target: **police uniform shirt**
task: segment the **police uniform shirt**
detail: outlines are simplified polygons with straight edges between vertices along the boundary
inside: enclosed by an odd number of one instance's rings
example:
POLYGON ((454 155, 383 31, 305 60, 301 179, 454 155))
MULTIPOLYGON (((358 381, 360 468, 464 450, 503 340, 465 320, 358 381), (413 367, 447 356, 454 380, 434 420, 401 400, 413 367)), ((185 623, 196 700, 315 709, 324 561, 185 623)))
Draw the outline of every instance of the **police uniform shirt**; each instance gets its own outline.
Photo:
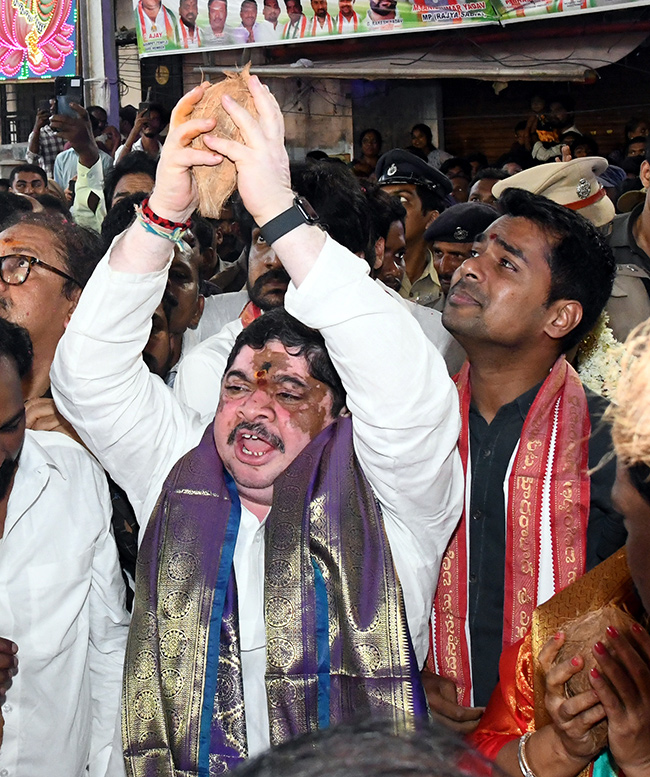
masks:
POLYGON ((608 240, 617 264, 617 273, 612 293, 605 307, 610 319, 609 325, 619 341, 623 342, 634 327, 650 316, 650 258, 638 244, 634 236, 634 225, 644 207, 644 203, 640 203, 629 213, 616 216, 613 222, 612 231, 608 240))
POLYGON ((401 296, 420 305, 427 307, 433 307, 442 295, 442 290, 438 280, 437 274, 433 265, 433 253, 427 248, 428 257, 428 261, 422 274, 415 282, 411 283, 406 272, 404 275, 400 292, 401 296))

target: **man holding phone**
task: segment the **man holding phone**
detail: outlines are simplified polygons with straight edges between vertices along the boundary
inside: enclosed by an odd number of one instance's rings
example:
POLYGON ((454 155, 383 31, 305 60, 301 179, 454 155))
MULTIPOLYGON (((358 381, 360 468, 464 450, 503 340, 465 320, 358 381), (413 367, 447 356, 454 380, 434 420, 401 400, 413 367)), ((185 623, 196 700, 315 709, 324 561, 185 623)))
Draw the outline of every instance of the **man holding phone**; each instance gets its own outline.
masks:
MULTIPOLYGON (((84 137, 86 124, 89 120, 91 127, 87 128, 93 138, 98 134, 97 121, 93 115, 89 115, 81 105, 74 102, 69 105, 73 115, 57 113, 52 116, 51 123, 52 127, 64 141, 70 140, 72 147, 63 151, 57 156, 54 166, 54 179, 64 190, 68 185, 70 180, 77 176, 77 168, 79 161, 79 154, 75 147, 71 136, 76 136, 81 129, 84 137)), ((100 149, 97 149, 104 177, 113 168, 113 160, 110 155, 100 149)))
POLYGON ((60 185, 67 187, 73 195, 72 214, 75 221, 79 224, 99 231, 106 213, 106 209, 102 193, 105 175, 112 169, 113 163, 110 156, 98 148, 94 138, 96 134, 96 119, 80 105, 74 102, 69 105, 74 113, 74 117, 58 113, 52 117, 53 128, 72 146, 58 156, 55 165, 55 181, 59 177, 65 182, 60 185), (76 179, 76 195, 74 190, 73 179, 76 179))
POLYGON ((54 162, 56 157, 64 149, 65 141, 50 126, 50 118, 56 110, 56 102, 55 98, 39 101, 34 127, 28 138, 28 147, 25 160, 30 164, 37 165, 46 171, 48 177, 53 177, 54 162))
POLYGON ((165 129, 169 121, 169 113, 160 103, 140 103, 139 110, 135 123, 124 144, 119 147, 115 154, 115 163, 119 162, 124 156, 132 151, 143 151, 155 159, 159 158, 162 147, 159 134, 165 129))

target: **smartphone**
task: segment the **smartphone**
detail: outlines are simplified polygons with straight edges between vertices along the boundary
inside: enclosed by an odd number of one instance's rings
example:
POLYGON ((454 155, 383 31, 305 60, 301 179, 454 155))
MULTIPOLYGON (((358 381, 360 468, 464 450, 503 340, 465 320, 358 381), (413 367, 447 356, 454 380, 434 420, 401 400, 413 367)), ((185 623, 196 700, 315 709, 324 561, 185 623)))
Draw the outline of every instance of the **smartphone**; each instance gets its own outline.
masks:
POLYGON ((138 113, 141 114, 144 112, 143 116, 147 116, 148 114, 149 109, 150 105, 148 102, 140 102, 139 105, 138 109, 138 113))
POLYGON ((75 195, 76 179, 71 179, 68 183, 67 189, 71 192, 73 198, 73 200, 75 195))
POLYGON ((71 103, 76 103, 83 106, 83 77, 57 77, 55 80, 55 90, 57 105, 57 113, 75 118, 79 116, 70 106, 71 103))
POLYGON ((49 114, 50 108, 50 99, 40 100, 37 106, 37 111, 47 111, 49 114))

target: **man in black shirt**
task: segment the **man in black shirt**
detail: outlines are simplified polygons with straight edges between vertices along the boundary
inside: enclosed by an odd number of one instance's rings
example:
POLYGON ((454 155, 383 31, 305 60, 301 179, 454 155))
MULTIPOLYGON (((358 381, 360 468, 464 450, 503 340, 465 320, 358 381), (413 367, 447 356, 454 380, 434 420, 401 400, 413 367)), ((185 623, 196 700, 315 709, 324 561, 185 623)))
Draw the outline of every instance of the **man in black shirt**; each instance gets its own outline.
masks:
POLYGON ((464 515, 443 562, 432 622, 432 649, 425 681, 432 710, 464 730, 473 729, 498 679, 498 661, 502 649, 527 633, 533 608, 613 552, 625 542, 622 519, 611 507, 610 492, 614 477, 614 461, 588 475, 610 448, 609 431, 600 423, 606 402, 586 390, 562 355, 575 346, 594 325, 611 291, 615 267, 613 256, 596 230, 582 217, 548 199, 511 188, 499 200, 504 215, 477 238, 471 255, 454 274, 442 321, 465 349, 469 359, 458 378, 463 426, 459 443, 469 485, 464 515))

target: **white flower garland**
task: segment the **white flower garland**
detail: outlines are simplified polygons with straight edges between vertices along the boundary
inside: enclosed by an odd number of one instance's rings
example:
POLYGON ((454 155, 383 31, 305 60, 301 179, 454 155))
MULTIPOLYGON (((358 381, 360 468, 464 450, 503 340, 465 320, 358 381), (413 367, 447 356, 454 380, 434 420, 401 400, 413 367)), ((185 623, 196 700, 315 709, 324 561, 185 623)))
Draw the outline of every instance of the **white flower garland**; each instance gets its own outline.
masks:
POLYGON ((604 310, 595 326, 579 345, 575 360, 576 369, 583 384, 600 395, 611 399, 615 391, 621 372, 620 362, 623 354, 623 345, 615 338, 611 329, 608 325, 609 317, 604 310))

